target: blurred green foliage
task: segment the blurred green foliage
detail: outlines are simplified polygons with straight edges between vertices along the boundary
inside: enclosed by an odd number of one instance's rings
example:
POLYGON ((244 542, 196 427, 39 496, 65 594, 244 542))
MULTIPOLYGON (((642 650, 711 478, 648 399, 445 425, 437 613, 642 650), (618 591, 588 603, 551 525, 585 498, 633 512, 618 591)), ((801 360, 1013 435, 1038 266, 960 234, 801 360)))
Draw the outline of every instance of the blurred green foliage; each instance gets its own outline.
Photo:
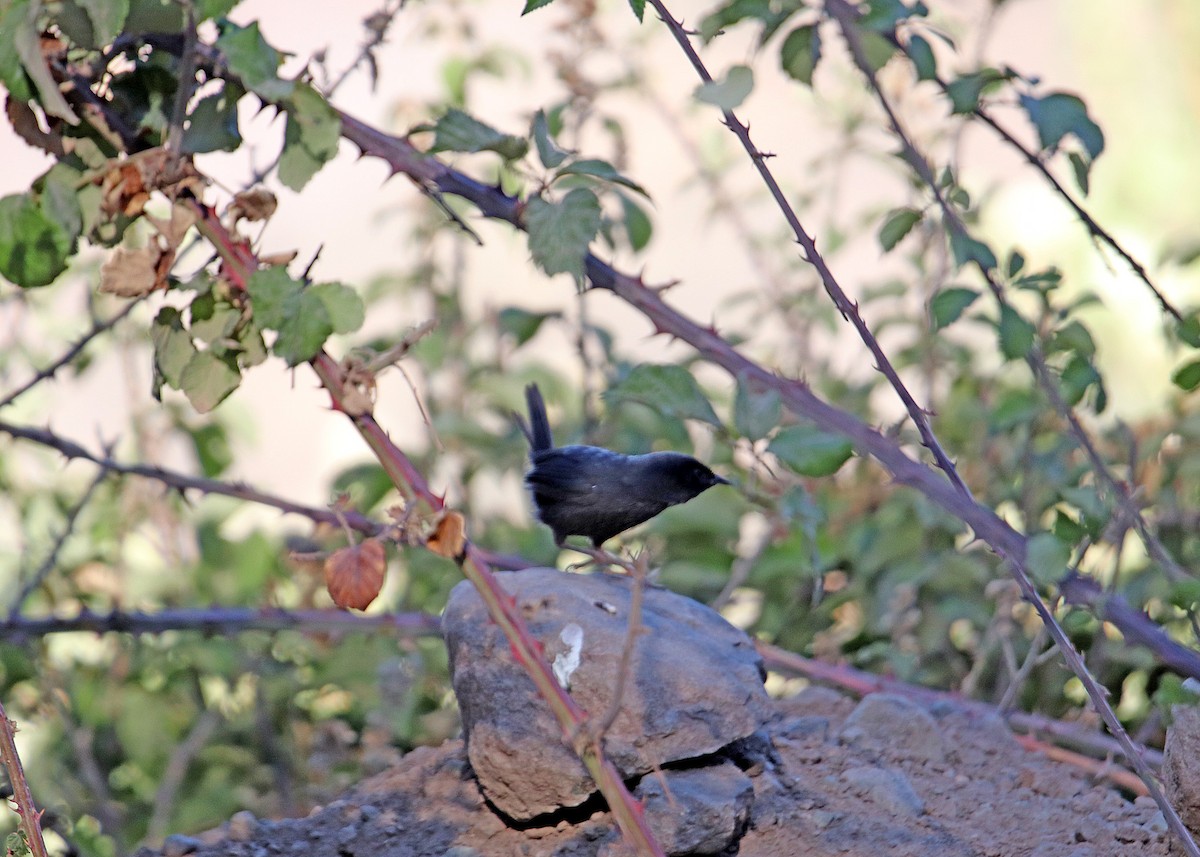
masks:
MULTIPOLYGON (((472 240, 425 200, 407 242, 422 254, 364 287, 312 285, 277 268, 261 275, 252 317, 206 263, 198 276, 165 282, 173 302, 151 322, 126 323, 72 360, 64 372, 84 383, 100 375, 94 356, 120 347, 209 411, 265 356, 260 330, 274 331, 273 351, 290 364, 302 363, 334 333, 354 333, 364 318, 408 307, 403 323, 438 322, 404 359, 436 439, 410 451, 420 471, 458 489, 473 540, 490 549, 549 564, 561 560, 547 529, 531 523, 514 490, 527 451, 511 417, 531 380, 542 385, 559 443, 588 442, 632 453, 669 448, 703 455, 742 490, 718 489, 664 513, 622 541, 652 551, 660 584, 720 607, 758 638, 801 652, 1061 717, 1078 714, 1082 701, 1058 658, 1035 659, 1047 644, 997 557, 972 540, 960 521, 919 494, 890 486, 886 474, 839 439, 798 421, 744 378, 714 380, 689 359, 647 365, 614 326, 572 309, 568 290, 560 312, 513 304, 471 310, 460 263, 472 240), (220 366, 221 377, 184 370, 197 354, 220 366), (575 343, 571 354, 547 356, 549 337, 575 343)), ((215 826, 240 808, 262 815, 301 814, 420 744, 440 742, 458 730, 444 652, 438 639, 310 630, 22 635, 14 624, 0 646, 0 696, 25 731, 34 793, 54 811, 51 825, 83 855, 124 853, 143 840, 215 826)), ((1027 533, 1047 597, 1065 566, 1079 567, 1194 646, 1188 613, 1200 604, 1200 584, 1153 563, 1056 406, 1021 361, 1034 350, 1043 355, 1060 396, 1080 413, 1101 455, 1183 570, 1200 566, 1200 419, 1193 398, 1197 318, 1162 323, 1170 349, 1184 360, 1173 397, 1158 414, 1130 423, 1112 417, 1087 308, 1098 299, 1053 267, 1034 269, 1019 252, 942 226, 924 189, 903 205, 864 216, 851 236, 830 225, 828 252, 870 233, 903 271, 864 286, 859 302, 901 374, 934 410, 933 428, 974 493, 1027 533), (967 264, 995 269, 1011 302, 997 307, 967 264)), ((80 505, 91 472, 48 451, 5 439, 0 445, 0 516, 11 539, 0 540, 0 580, 10 618, 219 605, 296 610, 329 606, 319 558, 345 542, 339 527, 237 523, 239 501, 174 493, 155 482, 110 476, 80 505)), ((595 243, 633 253, 647 248, 654 230, 621 153, 643 130, 624 126, 605 101, 616 89, 647 90, 636 67, 619 83, 569 80, 558 105, 532 105, 528 134, 497 130, 470 114, 472 78, 518 74, 494 45, 467 40, 478 56, 447 64, 445 101, 428 109, 435 150, 480 156, 479 178, 527 195, 532 263, 583 280, 585 248, 595 243), (607 160, 571 147, 591 133, 612 144, 607 160)), ((96 187, 81 178, 108 165, 115 145, 87 125, 57 129, 75 145, 65 164, 0 203, 0 271, 16 285, 0 287, 0 311, 35 319, 0 355, 5 389, 62 355, 79 331, 62 320, 106 319, 125 299, 95 295, 95 273, 63 272, 81 242, 109 246, 139 229, 127 213, 104 213, 96 187)), ((752 349, 759 363, 804 376, 819 394, 919 451, 918 435, 898 417, 882 374, 842 372, 821 345, 841 322, 789 241, 766 235, 756 244, 787 289, 761 285, 726 301, 728 341, 752 349), (773 346, 754 339, 767 323, 787 331, 773 346)), ((218 45, 241 78, 192 103, 185 151, 234 150, 243 145, 235 105, 259 95, 288 113, 278 178, 298 190, 335 154, 337 119, 313 85, 278 78, 279 54, 257 29, 222 22, 218 45)), ((989 99, 1016 96, 1047 159, 1063 154, 1083 190, 1105 138, 1079 98, 1049 91, 1007 69, 980 69, 946 81, 944 139, 989 99)), ((1126 647, 1114 630, 1082 611, 1058 607, 1063 622, 1128 724, 1153 741, 1184 690, 1145 650, 1126 647)), ((813 9, 803 4, 719 3, 700 25, 705 40, 748 26, 798 85, 818 87, 829 63, 848 63, 821 40, 813 9)), ((164 406, 140 403, 129 427, 137 451, 180 442, 204 478, 227 479, 243 418, 221 406, 201 416, 174 399, 164 406)), ((128 64, 111 82, 112 101, 132 126, 130 152, 166 141, 181 65, 168 48, 125 40, 128 64)), ((871 2, 863 25, 872 66, 908 62, 922 82, 939 72, 922 3, 871 2)), ((417 549, 394 550, 379 610, 438 612, 459 576, 453 564, 417 549)), ((119 3, 48 5, 37 25, 57 27, 74 62, 115 33, 119 3)), ((59 117, 65 108, 45 86, 49 69, 14 43, 19 28, 0 36, 0 76, 13 95, 59 117)), ((398 494, 367 452, 328 486, 357 511, 385 522, 398 494)), ((184 25, 152 3, 133 3, 123 36, 184 25)), ((697 97, 727 108, 750 95, 755 77, 738 71, 697 97)), ((971 225, 985 212, 944 168, 938 187, 971 225)), ((43 403, 24 401, 0 417, 38 424, 43 403)), ((575 35, 593 51, 601 24, 584 16, 575 35)), ((835 181, 840 160, 814 164, 812 185, 835 181)), ((357 334, 352 345, 370 354, 396 344, 357 334)), ((233 3, 195 4, 199 15, 219 19, 233 3)), ((845 152, 852 151, 859 116, 845 118, 845 152)), ((730 165, 696 164, 717 184, 730 165)), ((731 215, 714 200, 714 222, 731 215)))

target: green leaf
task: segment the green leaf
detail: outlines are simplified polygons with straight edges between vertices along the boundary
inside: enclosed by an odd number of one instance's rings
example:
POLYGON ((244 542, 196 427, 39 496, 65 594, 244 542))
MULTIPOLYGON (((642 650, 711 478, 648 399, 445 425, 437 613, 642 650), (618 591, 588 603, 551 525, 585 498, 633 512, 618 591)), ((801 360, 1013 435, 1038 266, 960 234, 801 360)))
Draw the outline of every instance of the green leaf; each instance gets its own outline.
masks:
POLYGON ((1071 320, 1056 331, 1047 349, 1051 352, 1058 351, 1071 351, 1086 358, 1094 356, 1096 348, 1093 338, 1085 326, 1077 320, 1071 320))
POLYGON ((189 308, 189 330, 193 337, 211 346, 232 336, 241 318, 241 310, 224 301, 217 302, 212 292, 196 295, 189 308))
POLYGON ((12 98, 27 102, 33 98, 33 92, 29 85, 29 79, 25 72, 18 46, 23 39, 37 39, 37 34, 30 19, 32 8, 31 0, 20 0, 0 5, 0 79, 12 98))
POLYGON ((138 35, 146 33, 178 33, 184 28, 184 18, 182 5, 174 0, 131 0, 128 15, 125 22, 125 31, 131 35, 138 35))
POLYGON ((1015 278, 1023 268, 1025 263, 1025 258, 1020 252, 1013 250, 1010 255, 1007 267, 1007 275, 1009 279, 1015 278))
POLYGON ((1077 185, 1085 197, 1089 192, 1089 177, 1091 161, 1078 152, 1072 151, 1068 153, 1068 159, 1072 169, 1073 176, 1077 185))
POLYGON ((612 165, 605 161, 597 159, 584 159, 573 162, 559 171, 558 175, 582 175, 594 177, 626 187, 649 199, 649 196, 642 187, 616 170, 612 165))
POLYGON ((111 43, 115 37, 122 32, 130 6, 129 0, 76 0, 87 12, 92 25, 94 46, 103 46, 111 43))
POLYGON ((758 43, 760 47, 770 39, 783 23, 800 8, 800 4, 792 2, 777 3, 770 0, 732 0, 723 4, 700 22, 700 36, 706 44, 725 29, 747 19, 757 20, 763 26, 758 43))
POLYGON ((872 72, 877 72, 897 53, 897 47, 886 37, 880 33, 870 30, 865 30, 860 32, 862 48, 868 66, 872 72))
POLYGON ((536 113, 533 121, 531 134, 534 140, 539 155, 539 159, 545 168, 550 169, 556 168, 569 156, 569 152, 558 147, 550 132, 545 112, 539 109, 536 113))
POLYGON ((792 426, 782 430, 773 438, 768 446, 768 451, 775 455, 792 470, 803 476, 820 477, 832 475, 853 455, 853 448, 850 442, 840 435, 825 432, 811 426, 792 426))
POLYGON ((784 72, 794 79, 811 86, 813 74, 821 55, 821 44, 819 30, 814 24, 795 28, 786 38, 781 48, 781 65, 784 72))
POLYGON ((554 0, 526 0, 526 3, 520 15, 524 15, 543 7, 550 5, 554 0))
POLYGON ((694 92, 694 97, 702 102, 714 105, 725 111, 732 111, 743 102, 753 89, 754 83, 753 71, 749 67, 742 65, 732 66, 722 80, 709 82, 699 85, 694 92))
POLYGON ((1172 375, 1172 381, 1176 386, 1185 391, 1190 392, 1196 389, 1200 384, 1200 360, 1194 360, 1177 369, 1172 375))
POLYGON ((933 298, 930 303, 930 310, 934 331, 939 330, 949 325, 961 317, 962 313, 974 303, 980 293, 973 289, 962 287, 950 287, 941 290, 933 298))
POLYGON ((678 419, 695 419, 717 426, 721 424, 711 404, 687 368, 673 364, 639 364, 632 369, 627 377, 605 394, 605 398, 611 402, 634 401, 645 405, 665 416, 678 419))
POLYGON ((246 91, 234 83, 226 82, 222 90, 201 98, 189 115, 183 137, 182 146, 184 152, 196 154, 218 151, 235 151, 242 141, 238 124, 237 103, 246 91))
POLYGON ((1182 322, 1178 322, 1175 329, 1177 334, 1182 341, 1195 348, 1200 348, 1200 313, 1193 313, 1185 318, 1182 322))
POLYGON ((1030 577, 1036 582, 1044 586, 1055 584, 1064 576, 1071 552, 1071 547, 1049 532, 1042 532, 1029 537, 1026 544, 1025 565, 1030 577))
POLYGON ((1019 101, 1037 130, 1042 150, 1055 149, 1066 134, 1072 134, 1078 139, 1093 161, 1103 151, 1105 143, 1102 129, 1088 116, 1086 105, 1076 96, 1059 92, 1040 98, 1021 94, 1019 101))
POLYGON ((430 152, 451 151, 469 153, 492 151, 498 153, 506 160, 515 160, 524 156, 528 149, 528 144, 524 138, 500 132, 460 110, 451 108, 432 126, 436 136, 430 152))
POLYGON ((320 298, 306 290, 300 294, 295 310, 278 329, 278 335, 272 347, 272 353, 284 360, 290 368, 308 360, 315 356, 333 331, 333 325, 325 305, 320 298))
POLYGON ((530 251, 535 263, 547 274, 569 273, 581 284, 584 277, 584 264, 589 245, 598 232, 601 222, 600 204, 593 192, 583 188, 572 189, 560 202, 548 202, 538 197, 529 200, 526 209, 526 224, 530 251))
POLYGON ((154 365, 155 377, 153 393, 157 400, 163 382, 175 389, 180 389, 183 371, 194 356, 198 353, 190 335, 183 325, 180 311, 173 307, 162 307, 152 324, 151 330, 154 353, 154 365))
POLYGON ((987 244, 972 237, 964 232, 952 227, 949 233, 950 245, 957 267, 961 267, 970 262, 974 262, 985 270, 995 269, 998 263, 994 254, 987 244))
POLYGON ((302 284, 290 277, 282 267, 273 267, 253 272, 247 283, 247 291, 251 299, 254 318, 262 328, 278 330, 298 308, 302 284))
POLYGON ((226 17, 232 9, 239 4, 242 0, 197 0, 195 4, 197 21, 213 20, 226 17))
POLYGON ((534 337, 546 319, 562 317, 560 312, 535 313, 516 307, 508 307, 501 310, 498 315, 498 323, 501 331, 510 335, 515 339, 518 346, 523 345, 534 337))
POLYGON ((629 0, 630 7, 640 24, 644 19, 645 0, 629 0))
POLYGON ((998 329, 1001 349, 1006 359, 1019 359, 1027 356, 1034 342, 1035 330, 1032 324, 1023 318, 1010 306, 1006 304, 1001 307, 998 329))
POLYGON ((281 54, 268 44, 260 33, 258 23, 254 22, 243 28, 225 20, 221 33, 216 42, 216 47, 222 52, 230 69, 240 80, 245 87, 266 101, 274 103, 290 96, 295 88, 294 82, 280 79, 277 74, 282 58, 281 54))
POLYGON ((1010 389, 1002 392, 996 399, 989 423, 991 430, 997 433, 1005 432, 1016 426, 1030 421, 1043 410, 1043 403, 1036 392, 1028 389, 1010 389))
POLYGON ((908 40, 907 51, 917 73, 918 80, 924 81, 935 80, 937 76, 936 58, 928 41, 919 35, 914 35, 908 40))
POLYGON ((231 366, 231 360, 218 357, 210 351, 202 351, 194 354, 185 367, 180 378, 180 388, 194 408, 201 413, 207 413, 214 408, 238 387, 241 377, 235 363, 231 366))
POLYGON ((739 434, 751 440, 758 440, 767 436, 779 423, 782 413, 781 398, 777 390, 753 388, 748 382, 745 375, 738 375, 733 414, 734 425, 739 434))
POLYGON ((922 212, 911 208, 899 208, 890 212, 878 234, 879 243, 885 252, 891 251, 912 229, 922 218, 922 212))
POLYGON ((284 100, 288 116, 283 149, 278 170, 280 181, 298 193, 322 166, 336 156, 340 137, 341 123, 339 115, 314 88, 306 84, 297 84, 291 97, 284 100))
POLYGON ((1098 372, 1087 357, 1077 353, 1068 362, 1061 374, 1062 395, 1067 404, 1074 406, 1080 401, 1091 386, 1102 384, 1102 378, 1098 372))
POLYGON ((946 90, 951 100, 952 106, 952 112, 959 114, 972 113, 978 106, 981 95, 1001 81, 1006 79, 1005 75, 993 68, 986 68, 979 71, 960 76, 948 84, 946 90))
POLYGON ((623 213, 623 225, 632 249, 639 252, 647 246, 652 236, 653 230, 653 223, 645 210, 625 194, 618 193, 623 213))
POLYGON ((3 37, 3 53, 7 55, 11 49, 19 60, 19 67, 11 68, 11 56, 4 56, 0 63, 7 75, 22 77, 18 83, 18 90, 31 95, 24 78, 19 72, 22 66, 29 81, 33 82, 40 105, 47 114, 60 118, 72 126, 79 125, 79 120, 67 102, 49 69, 41 50, 39 19, 42 9, 42 2, 27 3, 23 2, 14 5, 0 20, 6 27, 3 37))
POLYGON ((306 291, 306 296, 318 299, 324 306, 334 333, 345 334, 357 331, 362 325, 365 319, 365 309, 361 298, 355 290, 341 283, 329 282, 312 285, 306 291))
POLYGON ((21 288, 33 288, 48 285, 66 269, 68 260, 73 250, 74 238, 62 222, 49 214, 28 194, 14 194, 0 199, 0 274, 21 288))
POLYGON ((902 0, 871 0, 867 4, 867 9, 858 21, 858 25, 882 33, 891 33, 895 28, 896 24, 914 16, 922 17, 928 14, 928 10, 924 3, 918 2, 911 6, 907 6, 902 0))

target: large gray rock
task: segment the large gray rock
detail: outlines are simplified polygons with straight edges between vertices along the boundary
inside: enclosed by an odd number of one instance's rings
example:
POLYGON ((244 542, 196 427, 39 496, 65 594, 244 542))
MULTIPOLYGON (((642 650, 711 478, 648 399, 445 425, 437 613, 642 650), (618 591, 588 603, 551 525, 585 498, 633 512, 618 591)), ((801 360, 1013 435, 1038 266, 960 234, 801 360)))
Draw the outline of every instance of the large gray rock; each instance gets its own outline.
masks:
MULTIPOLYGON (((760 660, 749 638, 704 605, 665 590, 645 588, 640 633, 618 715, 605 740, 606 753, 627 779, 676 761, 708 755, 734 741, 751 735, 771 717, 760 660)), ((490 618, 472 585, 464 580, 451 592, 441 624, 449 653, 453 685, 462 715, 470 762, 487 797, 509 817, 525 819, 582 803, 596 790, 585 768, 564 740, 561 729, 524 670, 515 663, 508 642, 490 618)), ((498 575, 533 633, 583 709, 599 719, 609 709, 626 638, 632 583, 628 577, 609 574, 567 574, 550 569, 528 569, 498 575)))

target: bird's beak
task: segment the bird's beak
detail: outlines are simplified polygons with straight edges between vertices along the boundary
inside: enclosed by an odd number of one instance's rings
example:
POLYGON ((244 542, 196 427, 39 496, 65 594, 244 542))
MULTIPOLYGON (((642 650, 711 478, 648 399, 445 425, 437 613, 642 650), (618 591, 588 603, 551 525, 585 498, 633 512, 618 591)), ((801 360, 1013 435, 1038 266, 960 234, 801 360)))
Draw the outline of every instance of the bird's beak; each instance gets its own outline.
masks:
POLYGON ((714 479, 714 484, 719 484, 732 485, 733 483, 729 480, 714 473, 713 475, 714 479))

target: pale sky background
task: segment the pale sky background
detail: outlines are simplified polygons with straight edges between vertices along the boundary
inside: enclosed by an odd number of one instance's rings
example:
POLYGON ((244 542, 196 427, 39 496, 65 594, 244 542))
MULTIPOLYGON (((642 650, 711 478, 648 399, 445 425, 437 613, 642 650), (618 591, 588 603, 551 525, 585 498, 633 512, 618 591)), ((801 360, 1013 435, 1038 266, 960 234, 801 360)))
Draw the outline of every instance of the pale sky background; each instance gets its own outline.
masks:
MULTIPOLYGON (((1200 198, 1200 58, 1200 6, 1188 0, 1119 5, 1115 0, 1008 0, 982 46, 970 42, 989 3, 931 3, 973 52, 1043 80, 1046 89, 1078 92, 1106 134, 1108 147, 1093 172, 1090 210, 1148 265, 1172 239, 1197 234, 1196 200, 1200 198)), ((1158 340, 1159 311, 1119 261, 1109 267, 1090 249, 1083 231, 1016 155, 977 131, 966 136, 962 178, 974 193, 994 194, 985 230, 998 248, 1015 242, 1032 262, 1053 260, 1103 296, 1108 307, 1093 319, 1116 413, 1138 415, 1154 408, 1167 385, 1169 358, 1158 340)), ((471 89, 470 110, 499 129, 523 133, 534 111, 554 103, 562 91, 542 61, 542 47, 564 43, 553 29, 570 17, 572 6, 564 1, 522 19, 517 2, 463 3, 410 3, 399 15, 386 45, 379 50, 380 83, 373 93, 363 73, 352 76, 333 98, 338 106, 371 123, 397 132, 430 117, 425 106, 444 97, 439 70, 449 58, 476 48, 451 35, 429 37, 429 21, 469 14, 483 43, 524 53, 530 68, 501 80, 481 80, 471 89)), ((755 285, 746 258, 721 224, 708 222, 707 201, 661 113, 636 96, 605 102, 622 113, 631 141, 627 173, 646 187, 654 200, 655 240, 639 258, 619 254, 615 263, 655 281, 681 280, 668 296, 691 316, 707 322, 724 296, 755 285)), ((406 267, 413 259, 404 218, 421 202, 407 179, 386 180, 386 169, 343 143, 341 155, 299 195, 278 188, 280 209, 264 233, 263 251, 297 250, 302 261, 323 246, 315 277, 360 285, 379 272, 406 267)), ((273 361, 252 371, 226 406, 249 416, 234 476, 302 502, 325 504, 329 475, 367 453, 346 420, 332 413, 306 367, 289 374, 273 361)), ((728 176, 734 193, 759 193, 758 179, 713 109, 693 104, 694 72, 651 12, 639 27, 622 0, 609 0, 602 22, 608 37, 647 70, 660 97, 699 145, 724 152, 737 164, 728 176)), ((738 111, 787 188, 813 188, 805 167, 830 146, 829 128, 839 106, 816 103, 809 93, 781 78, 774 43, 760 63, 756 90, 738 111)), ((92 448, 125 430, 129 409, 148 407, 149 361, 114 359, 109 373, 84 385, 59 380, 5 417, 44 423, 92 448)), ((328 67, 338 72, 358 51, 364 18, 378 8, 379 0, 347 0, 338 4, 276 0, 250 0, 234 10, 237 22, 259 21, 267 41, 301 59, 327 47, 328 67)), ((519 303, 529 308, 574 310, 574 288, 564 276, 549 281, 530 264, 523 237, 500 225, 476 224, 486 244, 467 253, 471 300, 477 305, 519 303)), ((819 232, 830 216, 874 207, 878 214, 907 201, 904 181, 864 161, 849 164, 833 201, 818 188, 818 206, 798 212, 809 230, 819 232)), ((408 390, 396 375, 384 378, 377 416, 401 443, 423 442, 422 422, 408 390)), ((881 277, 881 254, 873 238, 877 223, 832 268, 852 298, 881 277)), ((0 194, 24 190, 45 161, 4 128, 0 132, 0 194)), ((651 356, 664 354, 643 319, 606 294, 590 295, 590 312, 621 330, 651 356)), ((703 53, 714 74, 753 58, 750 28, 740 28, 703 53)), ((247 113, 243 133, 256 140, 254 164, 263 164, 277 153, 283 121, 247 113)), ((901 76, 892 81, 918 137, 936 103, 927 91, 908 89, 901 76)), ((245 153, 201 159, 201 166, 235 188, 250 174, 245 153)), ((1196 276, 1157 271, 1159 285, 1186 307, 1197 299, 1196 276)), ((74 339, 81 320, 66 312, 46 336, 74 339)), ((371 318, 372 329, 401 332, 421 317, 371 318)), ((672 11, 694 26, 710 4, 675 2, 672 11)), ((778 213, 759 206, 754 225, 770 235, 782 228, 778 213)), ((848 333, 840 353, 847 367, 865 362, 861 345, 848 333)), ((846 76, 828 91, 866 99, 861 87, 846 76)), ((0 346, 26 319, 0 315, 0 346)), ((73 308, 84 286, 78 280, 62 300, 73 308)), ((1011 128, 1024 128, 1014 111, 1000 111, 1011 128)), ((551 333, 541 348, 566 347, 551 333)), ((619 73, 620 61, 590 62, 619 73)), ((1067 170, 1057 162, 1053 169, 1070 188, 1067 170)))

